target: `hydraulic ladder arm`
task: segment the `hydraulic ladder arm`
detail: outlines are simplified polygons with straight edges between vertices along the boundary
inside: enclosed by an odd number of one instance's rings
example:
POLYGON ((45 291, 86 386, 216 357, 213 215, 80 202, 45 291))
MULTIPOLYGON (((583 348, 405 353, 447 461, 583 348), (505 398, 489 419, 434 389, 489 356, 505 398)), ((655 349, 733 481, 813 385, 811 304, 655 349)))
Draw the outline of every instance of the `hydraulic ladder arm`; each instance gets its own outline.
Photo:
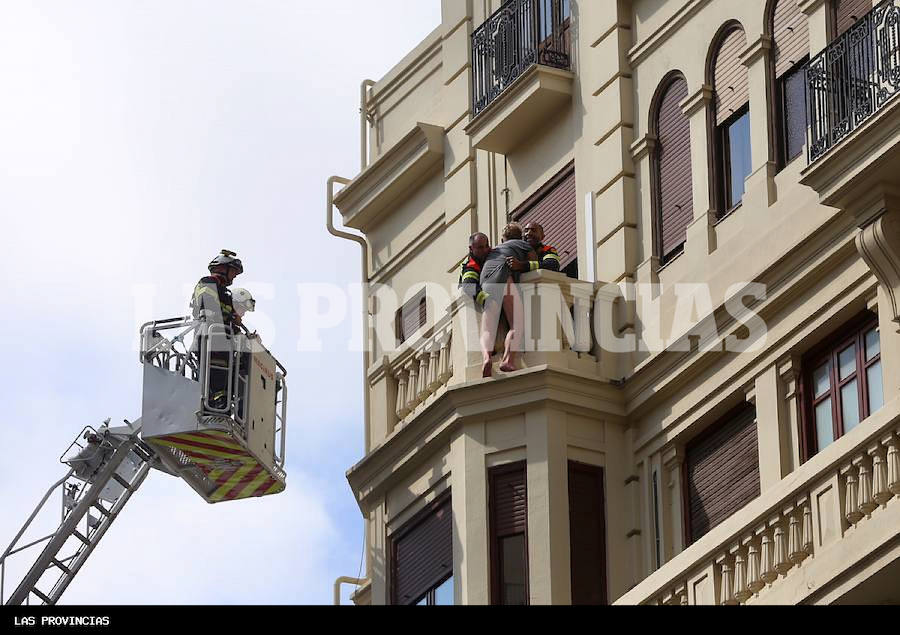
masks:
POLYGON ((151 467, 161 468, 155 452, 139 438, 141 426, 139 421, 126 427, 111 429, 102 427, 97 434, 88 428, 87 436, 94 442, 83 449, 79 444, 80 454, 66 462, 70 467, 68 474, 50 488, 0 559, 0 603, 4 603, 4 588, 7 563, 11 556, 42 544, 43 549, 5 604, 10 605, 30 604, 33 598, 47 605, 56 604, 64 592, 131 497, 146 477, 151 467), (62 519, 56 530, 48 535, 20 546, 20 542, 54 492, 62 488, 62 519), (47 585, 47 572, 54 568, 60 572, 49 591, 38 589, 39 582, 47 585), (64 557, 63 552, 73 548, 75 553, 64 557))

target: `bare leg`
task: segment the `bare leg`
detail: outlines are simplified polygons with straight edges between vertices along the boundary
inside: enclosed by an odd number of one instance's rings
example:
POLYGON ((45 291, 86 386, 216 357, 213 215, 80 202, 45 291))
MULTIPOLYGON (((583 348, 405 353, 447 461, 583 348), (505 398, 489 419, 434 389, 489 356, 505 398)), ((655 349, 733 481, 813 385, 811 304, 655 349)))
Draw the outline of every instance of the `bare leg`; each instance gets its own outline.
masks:
POLYGON ((510 329, 505 340, 504 353, 499 369, 504 372, 512 372, 518 369, 516 363, 516 353, 521 350, 523 337, 522 326, 516 323, 516 316, 520 319, 524 318, 524 307, 522 300, 510 279, 507 285, 506 294, 503 299, 503 310, 508 322, 510 329))
POLYGON ((485 306, 481 323, 482 329, 480 341, 483 358, 482 373, 483 378, 492 376, 492 355, 494 349, 501 305, 495 301, 488 301, 485 306))

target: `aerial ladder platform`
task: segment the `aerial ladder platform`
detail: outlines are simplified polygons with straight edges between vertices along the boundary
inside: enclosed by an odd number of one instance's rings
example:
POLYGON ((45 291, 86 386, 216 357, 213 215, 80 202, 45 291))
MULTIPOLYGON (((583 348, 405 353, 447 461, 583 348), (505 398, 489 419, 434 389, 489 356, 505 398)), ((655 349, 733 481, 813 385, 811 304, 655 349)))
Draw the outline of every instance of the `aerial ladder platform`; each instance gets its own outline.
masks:
POLYGON ((140 359, 143 369, 142 417, 120 426, 85 427, 59 459, 69 471, 48 490, 0 558, 0 604, 56 604, 127 503, 153 469, 182 479, 209 504, 277 494, 286 489, 285 456, 287 404, 286 371, 255 335, 238 328, 186 317, 151 322, 142 326, 140 359), (7 597, 7 573, 14 557, 21 566, 25 553, 34 558, 7 597), (58 522, 48 515, 59 513, 58 522))

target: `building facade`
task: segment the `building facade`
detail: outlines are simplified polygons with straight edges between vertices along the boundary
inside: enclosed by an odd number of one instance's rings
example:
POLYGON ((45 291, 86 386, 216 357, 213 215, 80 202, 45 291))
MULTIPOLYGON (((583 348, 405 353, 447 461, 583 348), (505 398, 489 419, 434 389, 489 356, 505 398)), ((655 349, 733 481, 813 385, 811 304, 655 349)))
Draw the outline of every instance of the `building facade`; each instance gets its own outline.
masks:
POLYGON ((369 347, 365 357, 365 455, 347 473, 367 526, 366 582, 354 593, 357 604, 704 604, 900 602, 900 98, 900 1, 886 0, 442 0, 442 23, 384 77, 362 85, 361 170, 333 195, 345 225, 361 231, 369 347), (541 325, 556 348, 529 334, 521 370, 483 379, 477 343, 478 313, 454 293, 472 232, 484 232, 495 245, 511 220, 540 222, 560 256, 561 272, 537 271, 523 275, 529 326, 541 325))

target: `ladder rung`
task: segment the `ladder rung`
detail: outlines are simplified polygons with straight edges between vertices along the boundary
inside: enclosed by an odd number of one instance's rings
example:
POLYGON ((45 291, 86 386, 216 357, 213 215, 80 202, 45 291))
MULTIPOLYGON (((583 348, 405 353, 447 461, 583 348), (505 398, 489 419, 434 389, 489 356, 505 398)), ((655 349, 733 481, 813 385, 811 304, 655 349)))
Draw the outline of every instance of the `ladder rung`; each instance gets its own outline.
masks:
POLYGON ((37 596, 45 603, 49 605, 55 604, 50 600, 50 598, 41 592, 36 588, 32 588, 32 592, 37 596))
POLYGON ((53 565, 57 566, 61 570, 68 575, 72 574, 71 570, 58 560, 54 558, 51 561, 53 565))
POLYGON ((83 543, 88 546, 91 544, 90 542, 86 537, 76 530, 73 530, 72 535, 73 535, 83 543))
POLYGON ((95 502, 93 505, 101 514, 108 518, 110 516, 110 512, 103 507, 99 502, 95 502))
POLYGON ((131 491, 132 489, 131 485, 117 473, 113 473, 113 478, 128 491, 131 491))

